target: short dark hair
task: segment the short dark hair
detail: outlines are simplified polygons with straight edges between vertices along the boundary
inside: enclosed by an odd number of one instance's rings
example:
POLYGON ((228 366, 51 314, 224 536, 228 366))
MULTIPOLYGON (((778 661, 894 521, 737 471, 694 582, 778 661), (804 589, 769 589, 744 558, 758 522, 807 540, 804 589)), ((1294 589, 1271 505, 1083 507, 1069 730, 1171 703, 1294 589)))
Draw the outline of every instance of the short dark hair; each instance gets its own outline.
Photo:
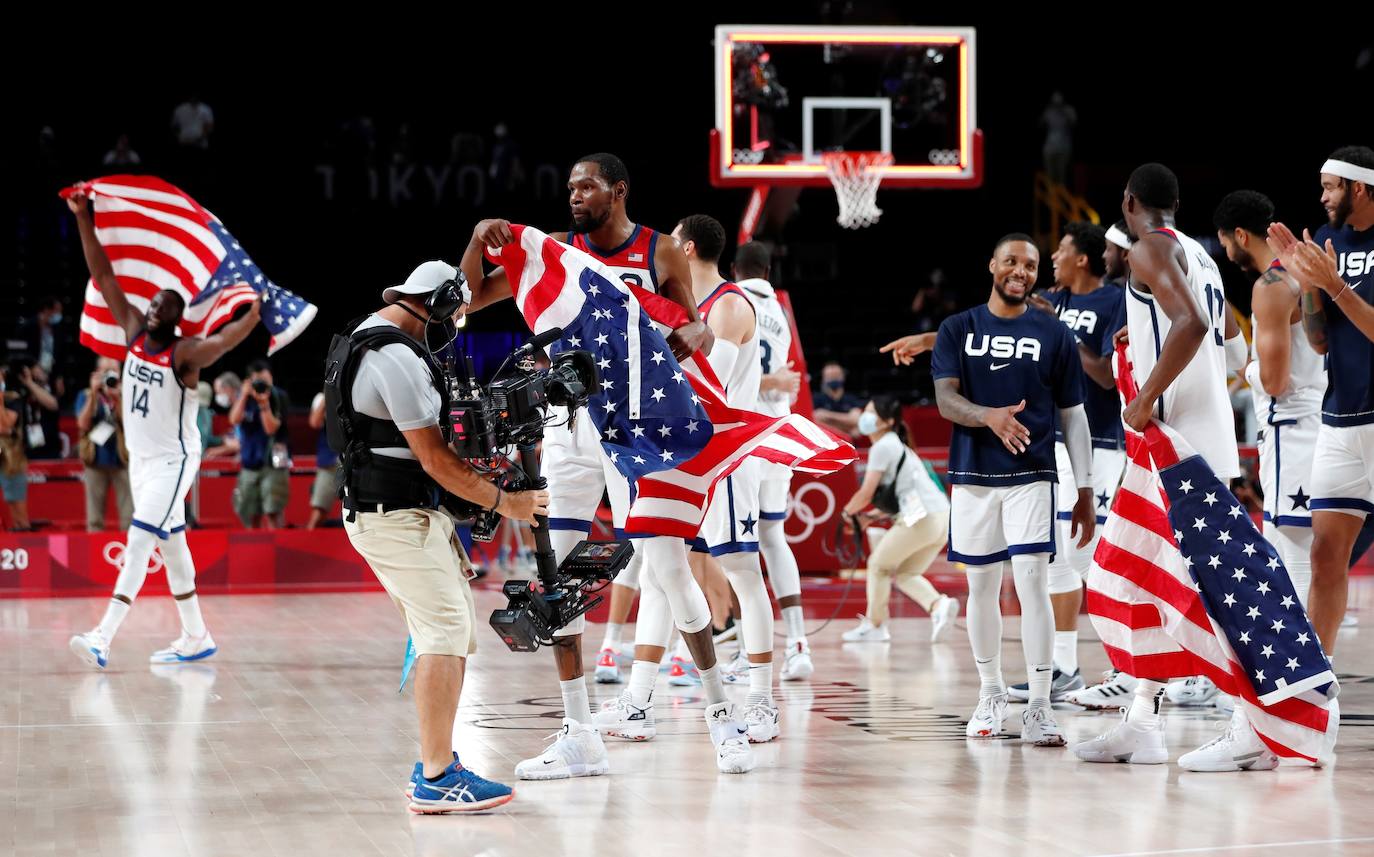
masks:
POLYGON ((909 432, 903 416, 903 409, 901 401, 893 395, 877 395, 872 398, 871 402, 878 417, 893 422, 893 429, 904 446, 910 446, 909 432))
MULTIPOLYGON (((1328 159, 1342 161, 1360 167, 1368 169, 1374 169, 1374 150, 1366 146, 1346 146, 1336 149, 1328 159)), ((1374 193, 1374 186, 1366 183, 1371 193, 1374 193)), ((1351 181, 1342 177, 1343 184, 1347 184, 1351 181)))
POLYGON ((1177 176, 1165 165, 1158 163, 1148 163, 1135 168, 1128 181, 1128 191, 1147 208, 1166 211, 1170 211, 1178 207, 1180 193, 1177 176))
POLYGON ((1221 232, 1230 233, 1235 229, 1239 228, 1263 238, 1267 233, 1269 225, 1274 222, 1275 208, 1270 199, 1262 193, 1250 190, 1239 190, 1230 193, 1221 200, 1214 212, 1213 219, 1214 227, 1221 232))
POLYGON ((771 261, 771 254, 766 245, 760 242, 752 241, 740 246, 735 253, 734 266, 736 275, 742 277, 764 277, 768 272, 771 261))
POLYGON ((1106 245, 1105 230, 1099 225, 1084 221, 1074 221, 1065 226, 1065 234, 1069 236, 1078 252, 1087 255, 1089 260, 1089 270, 1094 277, 1103 277, 1107 271, 1103 255, 1106 245))
POLYGON ((587 155, 578 159, 575 163, 593 163, 598 166, 600 174, 607 182, 612 188, 616 183, 625 182, 628 188, 629 180, 627 167, 619 157, 611 153, 601 152, 587 155))
POLYGON ((264 358, 257 358, 250 362, 247 367, 248 374, 252 374, 264 371, 271 371, 271 366, 268 360, 264 358))
POLYGON ((697 256, 706 262, 717 262, 725 249, 726 235, 724 228, 719 221, 708 215, 698 214, 685 217, 678 224, 684 238, 695 243, 697 256))
POLYGON ((1000 238, 995 245, 993 255, 995 256, 1005 244, 1013 242, 1025 242, 1035 246, 1034 240, 1030 235, 1020 232, 1013 232, 1005 235, 1000 238))

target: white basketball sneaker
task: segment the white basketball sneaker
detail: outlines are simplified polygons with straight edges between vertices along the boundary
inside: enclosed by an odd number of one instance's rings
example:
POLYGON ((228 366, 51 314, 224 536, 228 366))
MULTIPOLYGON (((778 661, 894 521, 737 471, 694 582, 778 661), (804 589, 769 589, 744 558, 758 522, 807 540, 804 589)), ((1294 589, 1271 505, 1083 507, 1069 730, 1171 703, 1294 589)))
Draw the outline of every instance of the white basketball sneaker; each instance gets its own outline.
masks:
POLYGON ((966 727, 966 736, 972 738, 996 738, 1001 736, 1008 707, 1008 699, 1005 693, 982 695, 966 727))
POLYGON ((957 599, 944 595, 931 612, 932 623, 931 642, 939 642, 958 616, 960 611, 960 605, 957 599))
POLYGON ((788 640, 787 651, 783 667, 780 673, 780 681, 796 681, 808 679, 814 673, 814 667, 810 654, 809 644, 804 640, 788 640))
POLYGON ((1179 758, 1179 766, 1184 770, 1196 772, 1226 772, 1260 770, 1272 770, 1279 766, 1279 758, 1261 740, 1250 725, 1242 709, 1237 708, 1220 736, 1179 758))
POLYGON ((540 756, 521 761, 515 768, 515 773, 518 778, 526 780, 548 780, 603 775, 609 772, 610 768, 604 744, 599 733, 595 728, 564 717, 562 729, 550 736, 553 742, 540 756))
POLYGON ((780 713, 778 707, 771 701, 747 703, 744 710, 744 720, 747 730, 749 743, 766 743, 776 738, 780 733, 780 713))
POLYGON ((890 633, 886 625, 880 626, 874 626, 867 617, 859 614, 860 624, 855 628, 842 634, 842 639, 846 642, 890 642, 890 633))
POLYGON ((1064 746, 1067 742, 1048 705, 1041 704, 1027 707, 1022 716, 1023 726, 1021 734, 1021 741, 1038 746, 1064 746))
POLYGON ((732 659, 721 667, 720 674, 724 681, 734 683, 747 681, 749 673, 750 664, 747 654, 741 646, 736 652, 732 659))
POLYGON ((1070 690, 1063 696, 1063 701, 1093 710, 1102 710, 1117 709, 1129 704, 1137 683, 1135 678, 1125 673, 1115 670, 1108 670, 1104 675, 1104 680, 1099 684, 1079 690, 1070 690))
POLYGON ((70 638, 69 645, 73 653, 77 655, 83 662, 101 669, 105 668, 108 662, 110 642, 103 637, 97 629, 86 633, 75 635, 70 638))
POLYGON ((1169 683, 1166 690, 1166 696, 1170 702, 1183 706, 1202 706, 1210 704, 1220 691, 1211 680, 1204 676, 1197 676, 1169 683))
POLYGON ((1142 726, 1126 718, 1128 712, 1124 711, 1121 722, 1097 738, 1075 745, 1072 750, 1080 759, 1090 762, 1124 762, 1134 764, 1162 764, 1168 762, 1168 753, 1165 741, 1164 722, 1161 718, 1155 726, 1142 726))
POLYGON ((593 714, 593 725, 598 732, 605 735, 638 741, 651 740, 656 734, 653 707, 651 702, 643 707, 633 705, 628 690, 621 693, 615 700, 603 703, 601 710, 593 714))
POLYGON ((217 652, 217 648, 208 631, 203 636, 193 638, 184 632, 178 639, 165 648, 154 652, 150 657, 150 664, 170 664, 192 662, 209 658, 217 652))
POLYGON ((603 647, 599 653, 594 675, 595 681, 599 683, 621 683, 621 676, 618 664, 616 650, 612 647, 603 647))
POLYGON ((707 706, 705 716, 713 745, 716 750, 718 770, 723 773, 745 774, 756 766, 756 761, 750 745, 748 727, 734 717, 734 703, 726 701, 707 706))

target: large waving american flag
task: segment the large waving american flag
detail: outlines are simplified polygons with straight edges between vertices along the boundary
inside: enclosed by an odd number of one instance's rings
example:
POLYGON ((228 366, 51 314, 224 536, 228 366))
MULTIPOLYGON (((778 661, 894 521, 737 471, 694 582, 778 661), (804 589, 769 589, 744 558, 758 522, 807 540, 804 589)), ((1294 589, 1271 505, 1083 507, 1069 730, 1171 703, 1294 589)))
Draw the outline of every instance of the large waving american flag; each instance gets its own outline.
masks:
MULTIPOLYGON (((1276 550, 1265 540, 1228 488, 1175 431, 1156 419, 1142 435, 1127 429, 1128 468, 1114 501, 1087 579, 1087 609, 1114 667, 1134 676, 1161 679, 1204 674, 1241 704, 1260 738, 1278 755, 1317 763, 1330 757, 1338 726, 1337 681, 1276 550)), ((1137 393, 1123 348, 1116 356, 1117 383, 1128 403, 1137 393)))
POLYGON ((603 449, 632 486, 632 504, 625 531, 640 534, 695 538, 715 484, 748 457, 757 457, 809 472, 828 474, 851 463, 856 455, 851 444, 797 414, 775 418, 726 406, 722 388, 704 355, 694 354, 679 364, 662 333, 687 322, 686 310, 661 296, 625 284, 596 258, 553 239, 533 227, 513 225, 514 242, 488 252, 488 259, 504 266, 518 307, 534 334, 561 327, 564 335, 550 347, 551 355, 570 348, 592 351, 601 373, 601 390, 591 398, 587 409, 601 436, 603 449))
MULTIPOLYGON (((272 334, 269 355, 293 341, 313 320, 317 307, 268 279, 216 217, 171 183, 152 176, 114 175, 83 182, 61 192, 64 198, 79 189, 93 197, 96 235, 113 267, 117 279, 132 308, 142 315, 155 293, 167 288, 181 293, 187 304, 180 326, 181 336, 206 337, 233 318, 235 310, 264 293, 262 322, 272 334)), ((111 314, 94 281, 88 281, 80 324, 80 342, 103 356, 123 359, 128 338, 111 314)))

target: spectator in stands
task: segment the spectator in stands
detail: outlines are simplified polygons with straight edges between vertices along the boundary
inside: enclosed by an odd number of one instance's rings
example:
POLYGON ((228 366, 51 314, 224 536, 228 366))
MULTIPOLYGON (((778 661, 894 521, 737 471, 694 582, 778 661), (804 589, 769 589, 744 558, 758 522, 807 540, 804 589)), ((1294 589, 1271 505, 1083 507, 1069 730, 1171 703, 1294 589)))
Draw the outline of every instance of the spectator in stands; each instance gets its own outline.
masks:
POLYGON ((44 369, 30 357, 22 356, 17 363, 16 385, 24 411, 25 447, 28 459, 48 460, 62 458, 66 453, 59 428, 59 403, 48 382, 48 376, 44 369))
MULTIPOLYGON (((237 438, 232 435, 216 435, 213 430, 215 413, 212 406, 215 400, 214 389, 210 383, 201 381, 196 389, 199 403, 197 421, 202 447, 202 459, 230 457, 237 454, 239 449, 237 438)), ((239 379, 231 373, 224 373, 234 379, 234 390, 238 390, 239 379)))
POLYGON ((915 319, 915 329, 919 332, 935 331, 944 319, 958 310, 957 299, 949 288, 944 271, 940 268, 935 268, 930 273, 927 283, 918 289, 912 301, 910 310, 915 319))
POLYGON ((821 387, 813 398, 815 421, 835 431, 857 437, 858 421, 866 401, 845 391, 846 371, 839 363, 830 360, 822 369, 821 387))
POLYGON ((230 411, 230 423, 237 427, 241 466, 234 494, 235 510, 245 527, 271 529, 284 526, 283 514, 288 501, 290 460, 286 419, 290 404, 285 391, 274 386, 270 363, 259 358, 248 365, 248 374, 230 411))
POLYGON ((315 529, 325 518, 329 517, 338 500, 338 480, 336 467, 338 460, 338 456, 329 445, 325 428, 325 396, 323 392, 316 395, 312 403, 309 419, 309 426, 317 431, 316 474, 311 493, 311 513, 306 529, 315 529))
POLYGON ((132 149, 129 138, 127 134, 120 134, 113 148, 104 155, 103 162, 104 166, 125 167, 138 167, 141 163, 141 159, 138 153, 132 149))
POLYGON ((1062 92, 1056 91, 1052 95, 1049 103, 1042 113, 1040 124, 1046 133, 1042 151, 1044 167, 1045 171, 1052 180, 1062 185, 1067 183, 1072 160, 1073 146, 1073 131, 1077 121, 1076 111, 1066 100, 1062 92))
POLYGON ((24 417, 25 403, 18 392, 10 387, 16 378, 12 366, 0 367, 0 488, 10 512, 12 532, 25 532, 33 530, 27 508, 27 482, 28 460, 26 452, 24 417))
POLYGON ((109 493, 113 491, 118 512, 120 531, 128 531, 133 508, 127 466, 129 453, 125 447, 121 408, 121 363, 111 358, 100 357, 90 377, 89 386, 77 394, 75 406, 76 420, 80 435, 77 454, 84 464, 87 532, 105 531, 105 510, 109 493))
POLYGON ((33 356, 51 382, 54 393, 60 398, 65 395, 67 383, 70 377, 73 342, 70 324, 63 324, 64 317, 62 302, 57 296, 48 295, 39 299, 34 316, 20 317, 8 344, 11 354, 22 352, 33 356))
POLYGON ((215 378, 213 391, 214 393, 212 409, 215 413, 228 414, 241 389, 242 382, 239 376, 227 370, 215 378))
POLYGON ((192 93, 190 98, 176 107, 171 118, 171 128, 178 144, 183 147, 202 150, 208 149, 210 138, 215 126, 214 114, 211 108, 200 99, 198 94, 192 93))

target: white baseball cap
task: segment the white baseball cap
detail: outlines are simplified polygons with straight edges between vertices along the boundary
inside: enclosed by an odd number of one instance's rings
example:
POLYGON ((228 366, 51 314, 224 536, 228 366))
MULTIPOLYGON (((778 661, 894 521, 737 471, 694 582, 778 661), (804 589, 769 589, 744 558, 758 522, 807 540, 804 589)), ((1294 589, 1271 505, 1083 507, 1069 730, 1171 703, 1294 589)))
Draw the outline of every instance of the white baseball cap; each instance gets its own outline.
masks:
POLYGON ((384 290, 382 295, 385 303, 390 304, 397 302, 404 295, 417 295, 428 294, 436 290, 446 282, 457 278, 459 271, 453 266, 440 260, 432 260, 423 263, 414 269, 402 285, 390 287, 384 290))

